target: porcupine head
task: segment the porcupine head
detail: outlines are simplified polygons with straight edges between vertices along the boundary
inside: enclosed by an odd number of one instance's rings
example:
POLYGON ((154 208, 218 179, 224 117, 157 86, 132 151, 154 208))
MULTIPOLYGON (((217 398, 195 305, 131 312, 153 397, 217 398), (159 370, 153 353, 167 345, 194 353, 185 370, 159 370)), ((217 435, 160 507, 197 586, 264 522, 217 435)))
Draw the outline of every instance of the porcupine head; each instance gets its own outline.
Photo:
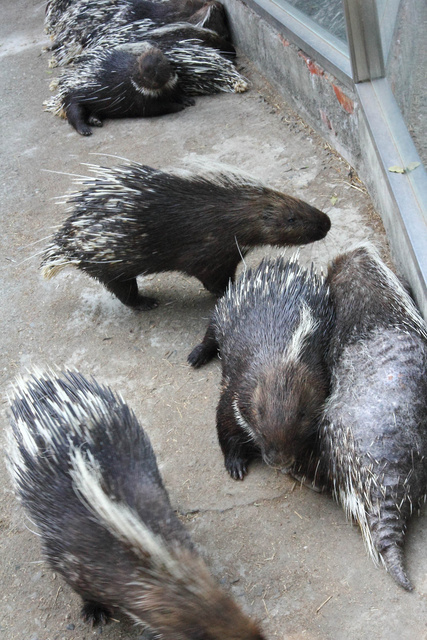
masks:
POLYGON ((319 344, 320 339, 309 310, 303 306, 301 323, 278 361, 267 360, 259 366, 255 361, 252 370, 238 395, 234 403, 234 409, 237 420, 245 429, 255 444, 260 450, 264 462, 272 467, 279 468, 284 472, 289 472, 294 464, 301 459, 309 449, 315 435, 320 412, 329 390, 328 377, 322 355, 322 348, 319 344))
POLYGON ((136 59, 136 63, 132 75, 132 82, 143 92, 147 92, 148 95, 155 95, 163 89, 170 83, 174 81, 176 77, 173 69, 168 58, 158 49, 154 47, 150 47, 136 59))

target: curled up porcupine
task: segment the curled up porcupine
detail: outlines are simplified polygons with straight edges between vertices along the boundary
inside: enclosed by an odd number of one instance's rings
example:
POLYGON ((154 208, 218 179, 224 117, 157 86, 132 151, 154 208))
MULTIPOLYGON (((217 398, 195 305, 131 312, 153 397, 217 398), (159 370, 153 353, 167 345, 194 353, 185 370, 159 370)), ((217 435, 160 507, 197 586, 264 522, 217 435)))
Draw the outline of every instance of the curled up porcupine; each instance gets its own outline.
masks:
MULTIPOLYGON (((147 31, 147 40, 162 50, 170 61, 178 76, 181 89, 185 95, 190 96, 210 95, 222 92, 235 93, 244 93, 249 87, 248 82, 237 70, 229 57, 234 57, 234 48, 221 43, 213 33, 207 30, 189 26, 172 25, 171 27, 164 27, 147 31), (187 33, 189 38, 184 37, 187 33)), ((137 55, 144 44, 139 42, 130 42, 118 46, 115 50, 130 52, 137 55)))
POLYGON ((228 594, 219 588, 196 552, 188 534, 172 509, 158 469, 150 441, 132 412, 120 397, 108 388, 75 372, 32 374, 27 382, 18 381, 12 401, 12 414, 9 453, 9 464, 18 496, 39 531, 44 553, 49 563, 83 599, 82 614, 85 620, 97 624, 106 622, 117 610, 153 631, 156 637, 166 640, 265 640, 260 630, 237 606, 228 594))
POLYGON ((309 460, 316 440, 322 407, 329 391, 329 376, 325 358, 333 314, 325 279, 316 273, 312 264, 310 271, 302 268, 296 259, 286 260, 280 258, 276 260, 264 259, 257 269, 246 271, 235 284, 231 284, 223 297, 218 301, 203 342, 193 350, 188 359, 195 368, 206 363, 219 349, 222 369, 221 395, 217 409, 217 431, 227 470, 234 479, 243 479, 250 461, 259 455, 267 464, 290 473, 304 461, 309 460))
POLYGON ((221 295, 234 275, 238 264, 250 248, 260 244, 287 245, 305 244, 324 238, 330 227, 329 217, 308 203, 272 189, 248 176, 227 170, 217 170, 195 173, 174 170, 162 171, 134 163, 113 168, 91 167, 95 177, 82 180, 83 189, 67 198, 71 214, 59 229, 44 254, 41 267, 44 277, 49 278, 68 265, 74 265, 101 282, 126 305, 141 309, 150 309, 157 304, 156 300, 139 295, 136 277, 143 274, 179 271, 198 278, 207 289, 217 295, 221 295))
POLYGON ((380 560, 397 583, 407 590, 413 589, 403 567, 403 544, 408 520, 426 499, 427 487, 427 328, 412 300, 391 270, 386 267, 372 246, 359 246, 335 259, 329 270, 328 278, 336 319, 332 333, 328 361, 332 373, 331 394, 327 401, 320 436, 321 464, 329 484, 348 515, 359 523, 365 544, 375 562, 380 560))

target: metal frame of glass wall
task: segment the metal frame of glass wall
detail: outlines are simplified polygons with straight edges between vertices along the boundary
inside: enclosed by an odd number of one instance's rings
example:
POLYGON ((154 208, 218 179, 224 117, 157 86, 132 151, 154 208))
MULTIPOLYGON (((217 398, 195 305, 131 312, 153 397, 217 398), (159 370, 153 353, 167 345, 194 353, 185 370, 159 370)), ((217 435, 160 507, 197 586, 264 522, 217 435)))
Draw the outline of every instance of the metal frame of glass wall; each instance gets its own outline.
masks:
MULTIPOLYGON (((391 245, 401 265, 408 259, 412 264, 405 273, 422 313, 427 317, 427 175, 403 118, 386 76, 386 65, 393 39, 400 0, 335 0, 335 6, 339 3, 346 30, 339 38, 298 9, 315 4, 301 0, 255 0, 252 1, 281 25, 281 31, 293 42, 316 60, 346 86, 351 86, 356 93, 375 149, 378 178, 395 204, 393 216, 400 215, 400 220, 389 220, 386 226, 391 245), (404 172, 394 172, 389 169, 393 168, 404 172)), ((387 217, 387 211, 382 210, 382 215, 387 217)))

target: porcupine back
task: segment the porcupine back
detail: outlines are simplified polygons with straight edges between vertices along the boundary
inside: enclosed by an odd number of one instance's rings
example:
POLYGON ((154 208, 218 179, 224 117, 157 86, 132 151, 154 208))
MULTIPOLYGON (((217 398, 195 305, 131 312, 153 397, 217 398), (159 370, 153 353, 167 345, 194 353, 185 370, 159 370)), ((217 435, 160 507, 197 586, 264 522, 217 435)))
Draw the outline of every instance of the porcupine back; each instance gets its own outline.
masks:
POLYGON ((45 32, 49 35, 53 34, 57 23, 60 19, 65 10, 72 4, 73 0, 48 0, 46 5, 44 27, 45 25, 45 32))
MULTIPOLYGON (((301 311, 304 305, 314 314, 322 326, 329 310, 324 277, 318 274, 312 264, 309 271, 300 265, 296 257, 292 259, 279 258, 275 260, 264 259, 256 269, 247 269, 234 285, 229 287, 226 293, 217 303, 213 317, 214 326, 222 357, 234 368, 241 353, 245 359, 260 349, 267 354, 283 352, 283 347, 300 325, 301 311)), ((300 330, 306 334, 304 339, 310 340, 308 325, 300 330)), ((297 342, 302 335, 297 335, 294 342, 297 342)))
MULTIPOLYGON (((235 50, 232 44, 226 39, 220 36, 213 30, 184 22, 170 24, 159 27, 148 20, 144 20, 125 25, 113 31, 109 31, 100 37, 93 40, 91 48, 100 47, 111 49, 118 47, 125 46, 131 51, 137 51, 138 44, 145 40, 152 42, 156 46, 160 47, 165 54, 175 47, 190 47, 194 45, 210 47, 229 57, 235 57, 235 50)), ((80 58, 76 58, 76 63, 79 63, 80 58)))
POLYGON ((63 374, 32 374, 29 381, 19 380, 15 392, 15 399, 12 405, 13 429, 16 445, 12 462, 13 476, 23 503, 39 526, 44 539, 48 541, 47 553, 53 562, 66 552, 67 542, 64 535, 69 518, 84 519, 88 517, 87 510, 77 500, 69 473, 75 454, 79 451, 90 461, 95 455, 103 481, 105 492, 137 512, 143 502, 146 506, 143 512, 145 522, 155 534, 160 534, 170 541, 178 539, 192 549, 188 535, 178 520, 173 520, 169 528, 159 528, 159 523, 167 523, 172 509, 161 479, 150 442, 133 413, 120 397, 109 388, 87 379, 77 372, 68 371, 63 374), (68 512, 62 508, 64 502, 71 506, 68 512), (43 461, 43 452, 50 452, 43 461), (76 512, 71 512, 74 505, 76 512))
POLYGON ((17 490, 32 519, 39 528, 44 550, 51 564, 84 599, 83 616, 95 624, 107 620, 115 608, 131 616, 136 622, 145 624, 167 640, 221 639, 264 640, 258 629, 216 585, 202 561, 195 553, 188 534, 172 510, 157 467, 155 457, 149 441, 133 414, 121 399, 108 388, 86 379, 79 373, 65 372, 60 374, 33 374, 29 382, 18 384, 12 404, 13 415, 9 462, 17 490))
POLYGON ((126 0, 76 0, 66 7, 62 13, 55 12, 48 16, 48 20, 45 24, 46 31, 52 39, 52 57, 49 62, 50 67, 69 64, 75 57, 83 52, 85 39, 87 47, 91 43, 92 39, 96 39, 109 30, 113 30, 125 23, 125 16, 129 6, 126 0))
POLYGON ((427 485, 427 329, 413 302, 396 277, 383 263, 372 248, 361 246, 337 258, 330 268, 328 279, 336 315, 329 354, 329 361, 332 374, 332 390, 325 409, 325 418, 321 433, 322 460, 334 492, 348 514, 359 523, 365 544, 374 561, 381 559, 396 582, 408 590, 413 588, 403 568, 403 545, 407 522, 413 510, 418 508, 425 498, 427 485))
POLYGON ((219 35, 224 38, 228 39, 229 35, 224 8, 217 2, 178 2, 172 1, 153 2, 149 0, 78 0, 67 8, 57 21, 54 27, 50 27, 50 33, 54 40, 52 58, 49 63, 51 67, 59 65, 69 64, 74 58, 85 50, 96 45, 97 41, 104 38, 111 40, 117 31, 138 22, 138 30, 141 34, 148 26, 160 26, 166 24, 187 21, 202 27, 218 29, 219 35))

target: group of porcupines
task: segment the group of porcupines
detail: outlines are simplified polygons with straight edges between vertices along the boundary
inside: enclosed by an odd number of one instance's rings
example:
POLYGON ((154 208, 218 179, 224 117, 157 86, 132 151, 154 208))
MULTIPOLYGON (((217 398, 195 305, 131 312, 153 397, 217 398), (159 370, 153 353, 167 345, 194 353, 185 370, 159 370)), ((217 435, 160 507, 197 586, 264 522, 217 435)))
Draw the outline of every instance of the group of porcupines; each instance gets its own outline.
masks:
POLYGON ((231 43, 224 6, 215 0, 48 0, 45 23, 46 30, 52 41, 50 66, 70 65, 59 78, 51 84, 51 89, 58 89, 58 93, 45 103, 46 110, 67 119, 80 135, 92 135, 91 126, 102 126, 104 118, 149 117, 179 112, 187 106, 194 105, 194 96, 224 92, 243 92, 248 88, 247 82, 234 66, 235 49, 231 43))
MULTIPOLYGON (((71 264, 98 280, 124 304, 140 311, 157 307, 157 301, 139 293, 137 276, 176 270, 197 278, 218 300, 202 342, 187 357, 193 368, 202 366, 220 352, 223 379, 215 422, 226 468, 231 477, 242 481, 255 457, 319 491, 330 490, 351 517, 359 523, 365 544, 375 563, 380 559, 397 583, 409 590, 413 589, 403 567, 403 544, 408 518, 425 501, 427 486, 427 327, 405 288, 370 245, 358 245, 333 260, 325 277, 313 265, 303 269, 296 256, 265 259, 254 269, 246 269, 236 282, 236 269, 250 248, 261 245, 294 246, 322 240, 331 228, 328 216, 306 202, 277 191, 248 176, 226 169, 165 171, 134 163, 112 168, 89 166, 95 177, 83 179, 81 188, 66 198, 71 212, 44 252, 41 271, 47 279, 71 264)), ((38 527, 46 558, 83 599, 82 616, 93 624, 102 624, 120 610, 165 640, 262 640, 265 636, 214 581, 169 502, 148 436, 119 394, 75 371, 33 371, 28 380, 18 379, 12 400, 8 461, 18 496, 38 527)), ((48 20, 59 20, 55 12, 71 6, 70 0, 49 1, 48 20)))

